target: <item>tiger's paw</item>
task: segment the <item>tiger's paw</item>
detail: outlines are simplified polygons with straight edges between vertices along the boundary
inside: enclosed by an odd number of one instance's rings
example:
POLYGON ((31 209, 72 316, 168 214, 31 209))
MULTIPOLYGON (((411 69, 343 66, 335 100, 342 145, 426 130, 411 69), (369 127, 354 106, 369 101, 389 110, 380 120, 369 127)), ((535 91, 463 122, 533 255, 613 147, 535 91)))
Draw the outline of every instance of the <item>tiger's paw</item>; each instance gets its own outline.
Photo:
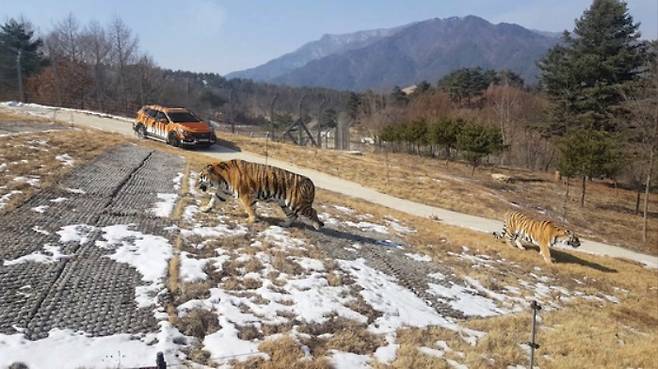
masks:
POLYGON ((204 206, 206 207, 201 207, 199 210, 204 213, 207 213, 213 208, 209 206, 204 206))
POLYGON ((283 228, 287 228, 291 227, 293 222, 290 222, 287 221, 279 223, 279 226, 283 228))

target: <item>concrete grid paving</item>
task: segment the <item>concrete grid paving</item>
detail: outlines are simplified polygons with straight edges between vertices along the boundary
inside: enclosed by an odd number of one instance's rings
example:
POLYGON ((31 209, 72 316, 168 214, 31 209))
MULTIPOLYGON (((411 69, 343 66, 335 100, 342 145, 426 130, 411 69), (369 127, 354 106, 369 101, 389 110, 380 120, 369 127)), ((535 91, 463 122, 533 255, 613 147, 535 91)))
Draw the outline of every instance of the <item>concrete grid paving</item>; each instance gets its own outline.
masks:
POLYGON ((177 156, 149 150, 132 145, 124 145, 104 153, 88 164, 77 168, 59 185, 41 191, 13 211, 0 217, 0 261, 12 260, 41 250, 44 244, 59 246, 62 254, 71 256, 51 263, 35 263, 31 262, 9 265, 0 264, 0 333, 10 334, 21 328, 27 339, 45 338, 52 328, 79 330, 95 336, 156 331, 157 325, 153 315, 153 307, 138 308, 135 301, 135 287, 143 284, 141 274, 131 266, 104 257, 114 251, 97 247, 94 242, 102 239, 99 229, 90 232, 87 243, 72 242, 62 243, 57 232, 67 225, 84 224, 95 227, 101 227, 118 224, 134 224, 135 229, 142 233, 170 237, 165 228, 172 224, 168 218, 159 218, 149 212, 157 200, 157 193, 175 193, 173 179, 183 168, 184 160, 177 156), (41 205, 49 206, 43 214, 30 210, 41 205), (74 193, 66 189, 82 189, 85 193, 74 193), (58 198, 67 198, 59 203, 50 201, 58 198), (36 228, 50 234, 35 231, 36 228))

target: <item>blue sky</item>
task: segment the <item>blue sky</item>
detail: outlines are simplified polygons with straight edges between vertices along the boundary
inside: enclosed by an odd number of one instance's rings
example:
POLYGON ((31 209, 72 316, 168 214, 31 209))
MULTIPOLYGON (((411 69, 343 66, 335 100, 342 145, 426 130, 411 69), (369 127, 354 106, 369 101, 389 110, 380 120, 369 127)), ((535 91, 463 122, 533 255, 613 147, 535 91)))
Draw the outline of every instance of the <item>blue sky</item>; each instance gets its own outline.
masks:
MULTIPOLYGON (((122 0, 100 1, 72 0, 0 0, 0 20, 22 16, 31 21, 40 32, 46 32, 71 11, 83 25, 91 19, 106 23, 115 15, 121 17, 139 37, 141 50, 148 52, 163 67, 196 71, 224 73, 255 66, 296 48, 327 33, 343 33, 359 30, 394 26, 436 17, 443 18, 452 16, 477 15, 495 23, 502 22, 516 23, 529 28, 550 31, 560 31, 573 28, 573 22, 592 1, 588 0, 357 0, 191 0, 184 1, 166 0, 122 0)), ((635 20, 642 23, 641 30, 645 38, 658 38, 658 0, 632 0, 627 3, 635 20)))

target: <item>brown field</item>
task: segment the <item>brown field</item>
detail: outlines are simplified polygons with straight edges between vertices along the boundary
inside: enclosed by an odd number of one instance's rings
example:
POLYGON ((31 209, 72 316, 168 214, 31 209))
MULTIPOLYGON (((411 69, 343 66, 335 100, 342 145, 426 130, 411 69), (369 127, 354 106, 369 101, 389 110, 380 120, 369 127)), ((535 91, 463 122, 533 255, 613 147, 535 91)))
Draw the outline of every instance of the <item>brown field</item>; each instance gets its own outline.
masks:
MULTIPOLYGON (((10 196, 0 212, 9 211, 29 197, 34 192, 55 183, 73 168, 94 158, 100 153, 117 144, 128 141, 125 137, 95 130, 73 128, 64 126, 62 130, 30 133, 0 137, 0 165, 4 165, 4 169, 0 170, 0 196, 16 191, 10 196), (65 165, 62 160, 57 160, 56 156, 67 154, 73 159, 72 165, 65 165)), ((46 124, 50 122, 38 118, 21 115, 17 116, 0 109, 0 124, 17 121, 41 123, 46 124)))
POLYGON ((471 177, 471 168, 464 163, 450 162, 446 168, 445 161, 405 154, 389 154, 369 152, 357 155, 331 150, 321 150, 289 144, 268 142, 244 136, 226 134, 222 137, 244 150, 265 155, 275 158, 292 162, 298 165, 318 170, 365 185, 398 197, 465 213, 501 220, 506 210, 515 209, 514 204, 541 217, 547 217, 564 224, 585 238, 611 243, 649 254, 658 255, 658 194, 652 193, 649 200, 648 242, 641 241, 642 216, 634 214, 636 193, 601 182, 589 182, 586 194, 586 203, 584 208, 579 207, 580 184, 572 179, 569 202, 565 205, 565 185, 554 181, 552 174, 519 169, 480 167, 471 177), (491 173, 502 173, 515 177, 514 183, 497 183, 491 177, 491 173))

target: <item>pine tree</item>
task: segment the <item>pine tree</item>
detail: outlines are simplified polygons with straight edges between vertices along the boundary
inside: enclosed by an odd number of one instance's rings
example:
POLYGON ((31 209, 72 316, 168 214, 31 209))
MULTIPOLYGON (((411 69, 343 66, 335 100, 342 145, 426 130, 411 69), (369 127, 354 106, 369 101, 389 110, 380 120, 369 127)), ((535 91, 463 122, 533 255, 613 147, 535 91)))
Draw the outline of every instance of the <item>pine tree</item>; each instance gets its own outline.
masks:
POLYGON ((502 152, 505 148, 499 130, 485 127, 472 123, 468 123, 461 128, 457 138, 457 146, 463 153, 465 159, 471 163, 472 167, 472 171, 471 175, 473 175, 476 168, 481 162, 482 159, 488 155, 502 152))
POLYGON ((626 3, 619 0, 594 0, 591 6, 576 22, 573 35, 565 31, 561 44, 554 47, 539 64, 541 71, 541 82, 553 104, 551 133, 563 135, 571 126, 592 128, 608 131, 617 131, 626 112, 621 108, 625 83, 638 79, 646 50, 646 44, 640 41, 639 24, 633 22, 626 3))
POLYGON ((40 68, 46 64, 46 60, 40 50, 43 43, 41 39, 34 37, 34 32, 28 22, 11 19, 4 24, 0 26, 0 82, 5 81, 13 81, 6 86, 19 91, 19 99, 23 100, 22 91, 23 79, 37 72, 40 68))
POLYGON ((571 131, 559 141, 558 147, 560 151, 560 158, 559 167, 561 174, 567 178, 578 176, 582 178, 582 186, 580 203, 581 207, 585 204, 586 183, 588 178, 603 177, 613 177, 621 170, 624 158, 622 154, 618 140, 608 132, 589 129, 578 129, 571 131))

